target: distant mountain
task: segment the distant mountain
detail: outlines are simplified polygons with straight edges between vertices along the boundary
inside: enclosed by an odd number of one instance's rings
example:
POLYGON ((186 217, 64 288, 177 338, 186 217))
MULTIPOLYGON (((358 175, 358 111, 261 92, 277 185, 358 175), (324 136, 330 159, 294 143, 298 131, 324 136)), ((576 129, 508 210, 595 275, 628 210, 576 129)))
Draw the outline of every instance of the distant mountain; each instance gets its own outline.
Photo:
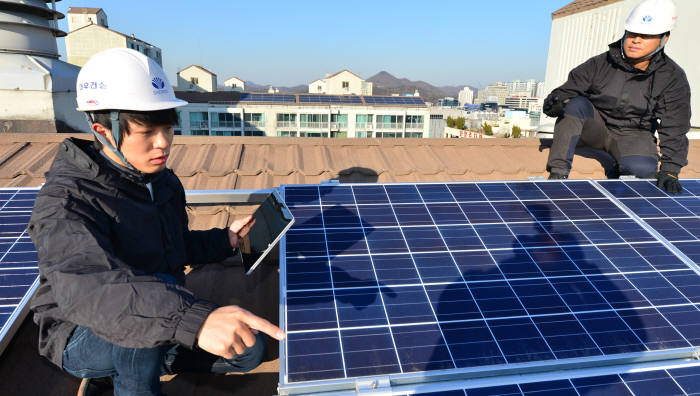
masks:
POLYGON ((435 103, 440 99, 447 96, 457 98, 459 92, 465 85, 455 86, 448 86, 436 87, 423 81, 412 81, 405 78, 398 78, 385 71, 381 71, 366 80, 373 83, 373 95, 388 95, 397 94, 401 95, 408 94, 412 94, 417 90, 424 101, 435 103))
MULTIPOLYGON (((457 98, 459 91, 466 85, 452 86, 445 86, 437 87, 423 81, 412 81, 405 78, 398 78, 394 76, 386 71, 381 71, 366 80, 373 83, 373 94, 389 96, 393 94, 412 94, 417 90, 424 101, 428 102, 437 103, 437 100, 446 97, 452 97, 457 98)), ((280 92, 285 92, 308 93, 308 85, 298 85, 290 87, 272 86, 280 92)), ((250 81, 245 81, 245 91, 254 92, 267 92, 270 85, 260 85, 250 81)), ((473 90, 476 91, 474 87, 469 87, 473 90)))

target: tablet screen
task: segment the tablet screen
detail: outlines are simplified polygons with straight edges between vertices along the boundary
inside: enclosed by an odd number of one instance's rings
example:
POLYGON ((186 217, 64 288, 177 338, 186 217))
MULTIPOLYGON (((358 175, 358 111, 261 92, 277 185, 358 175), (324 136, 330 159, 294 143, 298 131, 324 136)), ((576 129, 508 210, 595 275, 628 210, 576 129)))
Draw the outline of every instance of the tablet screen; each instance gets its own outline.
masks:
POLYGON ((247 275, 251 274, 264 258, 291 226, 294 221, 292 214, 277 192, 273 191, 262 203, 253 215, 255 222, 250 231, 247 235, 239 240, 239 247, 244 267, 247 275))

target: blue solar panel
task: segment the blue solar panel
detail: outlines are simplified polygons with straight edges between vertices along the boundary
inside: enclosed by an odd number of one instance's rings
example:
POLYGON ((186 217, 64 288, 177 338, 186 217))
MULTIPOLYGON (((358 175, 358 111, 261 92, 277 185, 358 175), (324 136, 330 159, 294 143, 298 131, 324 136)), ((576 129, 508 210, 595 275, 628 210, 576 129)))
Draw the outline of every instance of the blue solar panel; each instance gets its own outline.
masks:
POLYGON ((36 252, 29 236, 26 231, 38 189, 0 189, 0 353, 9 342, 14 332, 24 318, 28 311, 28 302, 38 283, 38 268, 36 252))
MULTIPOLYGON (((590 182, 508 182, 309 186, 285 186, 285 198, 297 221, 288 233, 283 248, 284 309, 282 325, 289 334, 282 351, 281 386, 311 381, 349 379, 359 376, 398 375, 421 371, 428 376, 436 370, 460 370, 490 365, 608 357, 626 353, 645 353, 700 346, 700 309, 700 277, 663 243, 590 182)), ((635 200, 658 191, 635 184, 616 188, 617 194, 635 200)))
POLYGON ((590 376, 580 376, 573 378, 544 381, 540 379, 536 379, 531 382, 526 382, 521 379, 518 383, 484 386, 464 386, 460 389, 431 392, 411 392, 424 396, 539 396, 550 395, 562 396, 569 395, 573 396, 592 395, 618 396, 667 395, 700 395, 700 366, 693 364, 687 366, 632 372, 590 376))
POLYGON ((299 103, 320 104, 362 104, 362 100, 359 96, 347 95, 299 95, 299 103))
POLYGON ((244 102, 269 103, 296 103, 296 96, 288 94, 264 94, 242 92, 239 101, 244 102))
POLYGON ((393 97, 371 96, 364 96, 365 103, 373 105, 412 105, 425 106, 425 102, 419 97, 407 97, 399 96, 393 97))

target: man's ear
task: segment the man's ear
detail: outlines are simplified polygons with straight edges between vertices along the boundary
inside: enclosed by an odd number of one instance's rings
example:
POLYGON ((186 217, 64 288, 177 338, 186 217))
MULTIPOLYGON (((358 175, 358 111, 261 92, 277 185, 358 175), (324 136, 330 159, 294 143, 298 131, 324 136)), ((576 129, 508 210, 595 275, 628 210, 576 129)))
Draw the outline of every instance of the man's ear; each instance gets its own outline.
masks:
POLYGON ((114 147, 115 147, 115 141, 112 135, 111 130, 103 126, 102 124, 98 123, 93 123, 91 127, 93 131, 102 136, 114 147))

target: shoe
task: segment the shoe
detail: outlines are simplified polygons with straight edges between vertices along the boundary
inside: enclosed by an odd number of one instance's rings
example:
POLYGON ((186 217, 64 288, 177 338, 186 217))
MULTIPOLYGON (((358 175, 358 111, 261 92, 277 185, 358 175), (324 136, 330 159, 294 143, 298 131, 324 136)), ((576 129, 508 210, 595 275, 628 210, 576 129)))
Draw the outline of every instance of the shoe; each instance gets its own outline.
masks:
POLYGON ((100 378, 84 378, 81 382, 78 391, 77 396, 98 396, 114 394, 113 393, 114 386, 112 377, 102 377, 100 378))
POLYGON ((568 179, 568 175, 558 173, 554 172, 551 172, 548 178, 548 180, 563 180, 568 179))

